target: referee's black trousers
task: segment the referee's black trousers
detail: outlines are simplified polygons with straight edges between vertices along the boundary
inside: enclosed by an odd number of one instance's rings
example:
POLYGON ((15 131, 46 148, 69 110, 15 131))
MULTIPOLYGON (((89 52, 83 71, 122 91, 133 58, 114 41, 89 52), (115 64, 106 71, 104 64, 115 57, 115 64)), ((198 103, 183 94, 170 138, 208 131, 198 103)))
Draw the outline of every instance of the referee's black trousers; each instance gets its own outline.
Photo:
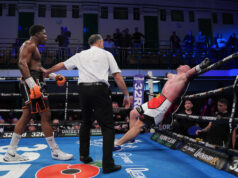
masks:
POLYGON ((90 130, 92 123, 92 117, 97 120, 102 130, 103 140, 103 158, 102 163, 103 168, 111 168, 114 164, 113 156, 114 134, 114 125, 112 109, 111 93, 109 89, 106 84, 98 85, 89 85, 79 84, 79 93, 80 107, 82 110, 82 124, 80 130, 80 156, 89 156, 90 136, 90 130))

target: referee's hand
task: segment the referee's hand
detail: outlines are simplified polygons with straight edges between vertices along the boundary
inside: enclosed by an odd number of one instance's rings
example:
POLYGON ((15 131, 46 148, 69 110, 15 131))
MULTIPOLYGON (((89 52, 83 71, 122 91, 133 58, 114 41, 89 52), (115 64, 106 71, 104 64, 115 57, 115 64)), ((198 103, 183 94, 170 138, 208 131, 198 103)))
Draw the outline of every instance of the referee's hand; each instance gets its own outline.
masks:
POLYGON ((129 97, 124 97, 123 102, 123 106, 126 108, 124 109, 129 109, 130 107, 130 101, 129 97))

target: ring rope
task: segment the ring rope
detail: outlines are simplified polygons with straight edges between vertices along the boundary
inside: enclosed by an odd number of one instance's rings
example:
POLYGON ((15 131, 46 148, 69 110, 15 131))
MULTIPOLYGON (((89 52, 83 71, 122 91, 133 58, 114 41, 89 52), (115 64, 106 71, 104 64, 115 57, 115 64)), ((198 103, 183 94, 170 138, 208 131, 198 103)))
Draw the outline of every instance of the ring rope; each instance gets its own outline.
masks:
MULTIPOLYGON (((7 96, 5 97, 12 96, 21 96, 21 94, 19 93, 0 93, 0 96, 7 96)), ((58 96, 62 95, 64 96, 65 94, 66 96, 66 93, 46 93, 46 95, 51 95, 52 96, 53 95, 55 96, 60 95, 58 96)), ((112 92, 113 95, 123 95, 123 92, 112 92)), ((80 94, 78 93, 73 93, 75 92, 71 93, 68 93, 68 95, 77 96, 80 94)))
MULTIPOLYGON (((0 112, 22 112, 22 109, 0 109, 0 112)), ((73 112, 80 112, 83 110, 79 109, 68 109, 68 111, 73 112)), ((65 111, 65 109, 50 109, 50 111, 54 112, 61 111, 65 111)))
POLYGON ((194 143, 196 143, 202 146, 216 150, 220 152, 226 153, 231 156, 235 156, 234 155, 238 156, 238 150, 228 148, 228 149, 225 147, 220 146, 211 144, 210 143, 199 140, 194 139, 187 136, 182 135, 174 132, 168 131, 164 131, 168 134, 176 137, 177 138, 187 141, 194 143))
MULTIPOLYGON (((50 124, 53 126, 67 126, 73 125, 76 123, 72 121, 70 124, 68 121, 64 121, 66 122, 60 122, 60 124, 50 124)), ((123 124, 129 124, 129 122, 125 121, 116 121, 115 120, 114 125, 123 124)), ((7 123, 0 123, 0 126, 14 126, 17 124, 7 123)), ((41 123, 37 123, 31 124, 30 123, 26 125, 31 126, 41 126, 41 123)), ((98 123, 92 123, 92 125, 98 125, 98 123)), ((81 124, 82 121, 78 121, 76 122, 81 124)))
POLYGON ((65 107, 64 116, 64 120, 67 120, 67 116, 68 106, 68 89, 69 83, 67 80, 66 85, 65 98, 65 107))
POLYGON ((231 85, 226 87, 213 90, 212 90, 205 92, 195 94, 189 95, 184 96, 184 100, 189 99, 205 98, 211 96, 217 95, 222 93, 225 92, 229 91, 229 90, 233 89, 233 87, 235 86, 231 85))
MULTIPOLYGON (((0 109, 0 112, 22 112, 22 109, 0 109)), ((113 108, 114 113, 116 111, 123 111, 126 110, 124 111, 129 110, 131 109, 127 109, 123 107, 118 107, 120 108, 113 108)), ((67 109, 67 111, 74 112, 80 112, 83 110, 79 109, 67 109)), ((65 109, 50 109, 50 111, 54 112, 61 111, 65 111, 65 109)))
MULTIPOLYGON (((13 80, 17 81, 20 81, 21 79, 21 77, 0 77, 0 81, 9 81, 7 80, 11 81, 13 80)), ((167 80, 167 78, 165 77, 153 77, 145 76, 146 79, 162 80, 167 80)), ((69 76, 65 77, 67 81, 68 80, 73 81, 77 81, 79 77, 67 77, 69 76)), ((124 75, 123 79, 125 80, 128 79, 133 80, 133 77, 132 76, 126 77, 124 75)), ((55 81, 48 78, 45 78, 46 81, 55 81)), ((109 79, 111 81, 115 80, 114 79, 114 78, 110 76, 109 79)))
MULTIPOLYGON (((230 118, 231 117, 223 117, 218 119, 217 117, 211 116, 203 116, 195 115, 179 114, 175 114, 175 117, 178 118, 193 120, 200 120, 201 122, 204 121, 218 121, 220 123, 228 123, 230 118)), ((238 118, 233 118, 236 123, 238 123, 238 118)))
POLYGON ((229 119, 229 135, 228 140, 226 146, 228 148, 231 141, 232 133, 232 127, 234 120, 234 118, 236 110, 237 96, 236 91, 238 80, 238 75, 237 75, 233 85, 233 99, 232 108, 231 115, 229 119))
POLYGON ((238 57, 238 52, 233 54, 232 54, 215 63, 212 64, 204 69, 203 69, 198 73, 197 74, 197 75, 201 75, 201 74, 213 69, 217 68, 227 62, 233 59, 238 57))

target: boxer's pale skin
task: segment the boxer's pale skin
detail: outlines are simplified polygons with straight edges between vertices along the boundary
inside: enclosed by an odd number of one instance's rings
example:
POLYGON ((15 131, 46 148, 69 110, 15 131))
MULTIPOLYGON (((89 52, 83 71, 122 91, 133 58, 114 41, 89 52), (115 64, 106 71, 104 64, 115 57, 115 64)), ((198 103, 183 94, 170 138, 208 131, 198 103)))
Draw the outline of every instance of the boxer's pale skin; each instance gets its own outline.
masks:
MULTIPOLYGON (((191 69, 189 66, 185 65, 180 65, 177 69, 177 74, 174 74, 170 73, 167 75, 168 79, 163 88, 161 93, 172 103, 173 103, 183 90, 186 86, 188 81, 196 72, 195 67, 191 69)), ((134 108, 130 113, 130 129, 121 139, 117 140, 116 145, 121 145, 130 140, 134 138, 140 133, 141 129, 145 124, 139 119, 137 119, 140 115, 138 111, 134 108)))

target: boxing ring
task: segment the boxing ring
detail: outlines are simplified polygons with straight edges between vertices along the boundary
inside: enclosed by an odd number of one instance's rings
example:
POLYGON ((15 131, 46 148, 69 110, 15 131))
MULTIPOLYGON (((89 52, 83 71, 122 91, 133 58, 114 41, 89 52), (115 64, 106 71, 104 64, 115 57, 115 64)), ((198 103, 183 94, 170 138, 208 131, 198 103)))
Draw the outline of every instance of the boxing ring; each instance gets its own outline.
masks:
MULTIPOLYGON (((210 144, 206 142, 175 133, 170 130, 160 130, 154 127, 155 133, 148 133, 140 134, 136 139, 134 143, 127 143, 122 146, 122 150, 113 153, 116 164, 122 165, 122 170, 108 174, 102 174, 102 161, 102 137, 99 129, 92 130, 91 134, 96 136, 91 137, 90 146, 90 155, 95 161, 90 164, 84 164, 79 161, 79 144, 78 131, 55 133, 56 141, 62 150, 74 155, 74 160, 64 161, 52 160, 49 149, 42 132, 24 133, 17 149, 18 153, 31 158, 28 161, 8 163, 4 162, 2 158, 6 151, 11 138, 12 132, 5 132, 0 139, 0 177, 6 178, 19 177, 35 177, 39 178, 56 177, 85 177, 122 177, 147 178, 169 177, 167 178, 179 177, 183 178, 188 177, 219 177, 223 178, 236 177, 238 170, 238 151, 228 148, 210 144)), ((222 118, 222 121, 229 122, 230 129, 232 124, 238 122, 238 118, 235 118, 236 106, 236 91, 238 76, 233 85, 206 92, 190 95, 184 94, 181 98, 181 103, 186 99, 207 97, 213 95, 218 95, 225 91, 232 91, 233 98, 232 112, 230 118, 222 118)), ((68 112, 80 112, 80 109, 69 109, 69 96, 78 96, 79 93, 69 92, 69 82, 78 79, 74 77, 67 77, 65 92, 59 93, 52 93, 55 95, 65 97, 64 109, 51 109, 52 112, 64 112, 64 121, 68 116, 68 112)), ((175 110, 172 117, 179 117, 185 119, 192 119, 197 120, 203 119, 209 121, 216 121, 216 117, 185 115, 176 113, 175 110)), ((236 53, 218 62, 213 64, 201 72, 200 74, 217 67, 228 61, 238 57, 236 53)), ((19 93, 0 93, 0 97, 20 97, 19 93)), ((21 109, 0 109, 0 112, 21 112, 21 109)), ((17 81, 20 79, 16 77, 0 78, 0 81, 10 80, 17 81)), ((149 76, 149 80, 155 79, 166 80, 166 79, 149 76)), ((149 97, 153 95, 151 88, 149 88, 149 97)), ((122 93, 114 91, 114 95, 121 95, 122 93)), ((118 139, 123 135, 117 134, 115 139, 118 139)), ((0 125, 6 126, 4 123, 0 125)), ((125 125, 125 122, 120 123, 125 125)), ((119 108, 122 110, 125 108, 119 108)), ((40 124, 35 125, 40 126, 40 124)))
MULTIPOLYGON (((196 178, 207 177, 215 177, 220 178, 224 177, 229 178, 236 177, 226 172, 219 170, 211 166, 197 160, 177 150, 173 150, 155 142, 150 139, 151 134, 141 134, 136 139, 135 143, 131 144, 128 143, 123 146, 123 150, 120 152, 114 152, 114 158, 116 163, 122 165, 122 170, 120 171, 109 174, 102 174, 101 163, 102 153, 101 149, 102 143, 102 136, 95 136, 91 137, 90 150, 90 154, 94 160, 93 164, 86 165, 79 161, 79 144, 77 137, 57 137, 56 141, 63 151, 74 154, 74 159, 69 161, 62 161, 52 160, 49 148, 48 149, 44 138, 23 138, 20 142, 18 150, 18 153, 30 157, 30 161, 18 163, 8 163, 2 162, 2 157, 5 152, 10 141, 9 139, 1 139, 0 150, 1 157, 0 158, 0 176, 6 178, 19 177, 30 178, 35 176, 40 178, 65 177, 109 177, 107 178, 116 177, 133 177, 137 178, 146 177, 151 178, 166 177, 170 178, 175 177, 192 177, 196 178), (68 174, 62 174, 62 170, 68 170, 68 174), (76 173, 74 169, 80 169, 81 173, 76 173), (9 176, 5 176, 8 172, 9 176), (91 175, 87 175, 87 173, 91 173, 91 175)), ((116 135, 116 138, 120 138, 122 135, 116 135)))

